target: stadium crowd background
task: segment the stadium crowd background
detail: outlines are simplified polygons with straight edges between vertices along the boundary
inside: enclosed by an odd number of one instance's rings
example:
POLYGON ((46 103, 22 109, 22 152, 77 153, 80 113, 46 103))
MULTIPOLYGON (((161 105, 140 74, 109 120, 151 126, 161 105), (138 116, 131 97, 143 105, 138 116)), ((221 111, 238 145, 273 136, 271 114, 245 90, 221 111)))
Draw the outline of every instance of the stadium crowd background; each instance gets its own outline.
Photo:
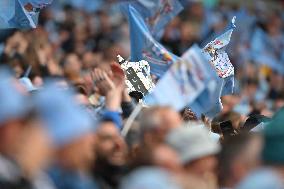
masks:
MULTIPOLYGON (((284 188, 280 174, 261 168, 261 150, 265 161, 271 167, 276 166, 283 175, 284 155, 281 145, 284 141, 284 128, 280 127, 284 116, 283 112, 272 122, 278 135, 271 134, 274 129, 268 130, 263 139, 260 135, 248 133, 237 135, 249 126, 253 127, 271 117, 284 106, 284 79, 282 70, 272 69, 266 59, 258 60, 255 56, 266 53, 280 64, 284 64, 283 1, 258 0, 242 1, 208 1, 204 4, 199 1, 189 1, 183 0, 184 10, 166 28, 161 41, 173 54, 180 55, 195 43, 203 46, 223 31, 228 21, 233 15, 237 16, 236 27, 227 51, 235 69, 235 80, 236 84, 234 94, 222 97, 223 111, 212 120, 206 119, 196 120, 194 113, 187 109, 180 113, 187 125, 211 125, 213 132, 209 140, 204 130, 191 127, 177 128, 181 122, 179 115, 168 107, 154 107, 142 112, 141 119, 134 122, 131 130, 125 140, 120 136, 118 128, 122 123, 110 112, 104 114, 96 132, 95 164, 91 171, 87 170, 92 163, 85 165, 80 157, 76 166, 76 155, 88 151, 80 142, 59 150, 56 156, 60 165, 66 165, 68 168, 90 173, 81 177, 69 171, 65 172, 58 170, 59 165, 51 171, 50 176, 58 189, 71 188, 118 188, 125 175, 131 170, 135 170, 120 187, 133 189, 138 188, 236 188, 273 188, 284 188), (226 140, 220 130, 219 123, 231 119, 236 136, 226 140), (222 142, 221 152, 216 156, 220 149, 219 143, 210 141, 219 137, 222 142), (257 172, 247 177, 254 169, 261 169, 257 172), (248 117, 255 119, 252 124, 247 121, 248 117), (263 31, 263 36, 256 33, 259 29, 263 31), (148 167, 141 170, 142 165, 148 167), (71 162, 70 168, 66 162, 71 162), (159 169, 164 167, 167 171, 159 169), (262 141, 264 146, 262 151, 262 141)), ((117 61, 117 56, 130 57, 130 41, 127 21, 114 1, 110 0, 94 6, 88 1, 84 7, 73 6, 65 1, 58 0, 41 12, 38 28, 31 30, 1 30, 0 35, 0 64, 8 65, 14 70, 17 79, 23 77, 30 64, 32 68, 29 77, 36 88, 41 89, 46 77, 51 77, 63 86, 74 86, 76 90, 76 100, 91 111, 105 106, 111 110, 122 104, 124 122, 132 111, 135 105, 124 88, 120 86, 122 79, 118 73, 113 74, 117 76, 112 81, 104 74, 110 72, 112 63, 117 61), (101 79, 105 81, 98 84, 101 79)), ((23 164, 28 166, 27 170, 36 169, 31 164, 36 164, 40 154, 44 154, 33 141, 23 138, 28 144, 21 144, 26 151, 19 151, 18 159, 25 160, 23 164), (31 154, 29 161, 22 154, 31 154), (29 148, 35 153, 30 153, 29 148)), ((0 187, 14 188, 29 187, 29 183, 22 180, 16 180, 13 185, 7 184, 1 175, 1 168, 5 169, 0 162, 0 187), (1 177, 4 183, 1 187, 1 177)), ((31 139, 40 141, 35 132, 27 131, 31 139)), ((4 149, 5 144, 1 143, 0 150, 4 149)), ((23 179, 31 178, 24 174, 23 179)), ((0 131, 3 141, 4 132, 0 131)))

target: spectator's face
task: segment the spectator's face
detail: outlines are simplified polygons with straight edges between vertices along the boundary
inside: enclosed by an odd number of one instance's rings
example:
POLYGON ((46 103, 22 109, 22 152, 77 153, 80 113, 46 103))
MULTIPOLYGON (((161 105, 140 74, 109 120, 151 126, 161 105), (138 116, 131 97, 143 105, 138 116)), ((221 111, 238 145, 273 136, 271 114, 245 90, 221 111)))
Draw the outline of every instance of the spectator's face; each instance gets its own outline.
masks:
POLYGON ((96 62, 94 54, 91 52, 86 52, 83 56, 83 64, 86 69, 88 69, 94 67, 96 62))
POLYGON ((51 153, 50 142, 49 138, 45 130, 41 126, 41 122, 36 119, 27 121, 12 120, 8 121, 5 125, 2 126, 0 133, 0 153, 12 158, 17 162, 23 171, 30 176, 33 176, 45 167, 49 161, 51 157, 51 153))
POLYGON ((65 71, 66 72, 72 74, 76 74, 80 72, 81 68, 81 63, 77 55, 73 54, 69 55, 68 56, 66 59, 66 62, 64 67, 65 71))
POLYGON ((170 130, 176 128, 180 126, 182 122, 181 117, 178 113, 171 109, 164 109, 163 111, 162 109, 158 115, 161 117, 162 122, 161 126, 162 125, 168 130, 170 130))
POLYGON ((46 130, 42 127, 41 126, 41 122, 37 120, 33 120, 28 123, 29 125, 22 133, 23 136, 20 142, 19 148, 17 154, 17 159, 23 167, 21 168, 25 169, 32 176, 36 174, 47 166, 52 156, 52 151, 50 138, 49 138, 46 130))
POLYGON ((72 143, 68 144, 61 149, 59 151, 59 156, 61 160, 61 162, 67 166, 73 169, 80 170, 88 170, 93 162, 95 158, 94 148, 95 146, 95 137, 93 133, 89 133, 79 138, 72 142, 72 143))
POLYGON ((5 154, 6 156, 10 156, 10 155, 15 153, 15 149, 16 151, 18 147, 19 149, 20 142, 19 142, 22 138, 23 134, 25 130, 25 127, 23 127, 24 123, 20 120, 16 119, 12 120, 10 120, 5 123, 2 123, 0 129, 0 152, 1 154, 5 154), (14 139, 19 139, 17 140, 14 139))
POLYGON ((164 144, 163 144, 156 147, 153 152, 153 158, 154 164, 161 167, 170 170, 168 171, 179 172, 181 171, 181 163, 180 165, 178 154, 170 147, 164 144))
POLYGON ((98 158, 98 160, 102 160, 110 165, 118 166, 123 165, 125 164, 126 158, 127 149, 126 144, 124 140, 120 134, 119 131, 115 125, 111 122, 104 122, 103 124, 102 122, 96 133, 96 145, 95 149, 96 151, 96 155, 98 158))
POLYGON ((191 162, 185 166, 185 171, 192 174, 201 176, 202 177, 208 175, 206 174, 215 175, 215 171, 217 164, 217 160, 215 156, 211 155, 210 156, 206 156, 198 159, 191 162))
POLYGON ((260 157, 262 146, 262 141, 260 137, 257 137, 255 136, 248 142, 245 148, 239 155, 232 163, 231 168, 231 174, 232 172, 231 178, 237 183, 239 182, 249 173, 256 168, 257 168, 260 163, 260 157))
POLYGON ((143 143, 147 145, 147 146, 151 148, 157 144, 163 143, 165 140, 165 138, 170 131, 171 130, 179 127, 182 123, 181 117, 178 113, 171 109, 167 108, 162 108, 151 114, 153 115, 149 115, 147 116, 152 116, 156 118, 158 120, 156 124, 158 125, 154 128, 145 133, 143 139, 143 143))

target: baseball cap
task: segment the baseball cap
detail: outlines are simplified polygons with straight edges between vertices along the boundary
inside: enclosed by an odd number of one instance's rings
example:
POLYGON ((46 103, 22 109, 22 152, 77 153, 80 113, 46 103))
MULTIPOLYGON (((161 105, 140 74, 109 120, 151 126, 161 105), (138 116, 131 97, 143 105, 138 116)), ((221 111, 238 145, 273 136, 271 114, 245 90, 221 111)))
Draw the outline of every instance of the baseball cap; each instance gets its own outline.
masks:
POLYGON ((27 114, 29 112, 30 108, 28 101, 28 97, 23 95, 17 87, 17 80, 13 77, 12 73, 8 68, 4 67, 0 67, 0 123, 2 123, 6 121, 7 120, 14 118, 21 118, 27 114))
POLYGON ((41 90, 36 93, 34 97, 35 105, 42 120, 49 133, 54 144, 58 147, 65 145, 83 136, 88 133, 95 131, 95 124, 89 113, 75 101, 74 96, 75 93, 71 90, 68 90, 60 88, 54 83, 50 83, 46 85, 41 90))
POLYGON ((219 152, 220 148, 220 146, 218 142, 211 137, 210 136, 210 132, 207 128, 203 127, 181 127, 176 129, 175 129, 170 132, 166 139, 167 143, 175 149, 179 155, 182 163, 185 164, 197 159, 210 155, 213 155, 219 152))

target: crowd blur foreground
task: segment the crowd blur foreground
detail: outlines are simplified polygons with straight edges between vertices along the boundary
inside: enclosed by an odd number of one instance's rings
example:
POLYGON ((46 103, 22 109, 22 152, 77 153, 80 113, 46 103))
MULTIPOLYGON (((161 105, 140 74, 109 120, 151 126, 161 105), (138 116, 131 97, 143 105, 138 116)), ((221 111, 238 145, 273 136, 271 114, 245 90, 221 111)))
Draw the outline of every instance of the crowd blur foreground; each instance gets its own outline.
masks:
MULTIPOLYGON (((204 45, 222 32, 232 14, 237 16, 236 29, 226 50, 235 69, 235 85, 234 94, 221 97, 223 107, 222 111, 212 118, 197 114, 188 107, 179 112, 169 106, 145 106, 137 93, 129 93, 125 73, 117 60, 117 56, 130 57, 130 37, 127 20, 118 7, 116 0, 54 0, 51 5, 41 10, 37 29, 0 29, 0 189, 284 189, 284 24, 284 2, 280 0, 252 0, 246 1, 224 0, 180 0, 184 8, 165 28, 160 41, 168 50, 179 56, 194 44, 204 45), (122 135, 126 125, 129 129, 122 135)), ((6 2, 0 0, 0 6, 6 2)), ((170 85, 167 90, 172 90, 170 85)))

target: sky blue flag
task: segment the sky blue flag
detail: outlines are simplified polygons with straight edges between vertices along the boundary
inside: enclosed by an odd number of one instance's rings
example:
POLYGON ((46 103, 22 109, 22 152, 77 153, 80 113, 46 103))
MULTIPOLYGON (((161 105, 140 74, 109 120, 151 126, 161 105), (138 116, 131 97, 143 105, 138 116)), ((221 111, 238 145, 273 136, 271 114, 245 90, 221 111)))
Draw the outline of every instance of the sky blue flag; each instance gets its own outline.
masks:
POLYGON ((229 57, 225 51, 225 47, 229 44, 232 33, 235 27, 235 21, 236 17, 233 17, 233 18, 227 30, 221 35, 206 45, 203 49, 204 53, 212 66, 214 67, 219 77, 223 79, 223 86, 221 94, 222 96, 226 95, 231 94, 233 93, 234 83, 234 68, 230 61, 229 57))
POLYGON ((97 11, 101 8, 106 4, 105 0, 64 0, 65 2, 70 4, 74 7, 85 10, 85 11, 89 12, 93 12, 97 11))
POLYGON ((36 11, 44 8, 49 5, 54 1, 52 0, 20 0, 20 1, 24 6, 29 4, 31 5, 33 10, 36 11))
POLYGON ((215 39, 209 43, 203 48, 203 52, 207 59, 217 75, 215 78, 215 85, 212 89, 210 93, 210 105, 207 106, 211 108, 206 112, 204 114, 209 117, 213 117, 222 110, 222 104, 220 98, 222 96, 228 95, 233 93, 234 85, 234 68, 230 61, 228 56, 225 51, 225 47, 229 44, 232 33, 235 27, 235 21, 236 17, 233 18, 226 31, 215 39))
POLYGON ((234 68, 231 63, 227 54, 224 49, 225 46, 229 44, 230 38, 234 28, 235 28, 234 23, 235 19, 234 17, 228 30, 207 45, 202 50, 196 45, 192 46, 189 50, 185 52, 181 58, 174 64, 171 67, 164 77, 160 80, 152 93, 145 97, 145 103, 149 105, 170 105, 178 111, 186 105, 194 111, 198 117, 202 114, 204 114, 209 117, 213 117, 222 110, 222 105, 220 97, 232 93, 234 82, 234 68), (184 73, 190 73, 187 78, 184 73), (169 86, 171 86, 171 90, 169 90, 169 86))
POLYGON ((1 0, 0 3, 0 29, 17 28, 25 29, 32 28, 36 28, 38 22, 38 18, 40 9, 44 8, 52 2, 52 0, 1 0))
MULTIPOLYGON (((192 54, 190 56, 191 48, 186 55, 180 59, 174 64, 173 64, 163 77, 159 81, 153 91, 144 98, 145 104, 150 105, 155 105, 170 106, 178 111, 184 107, 189 104, 193 104, 199 96, 204 90, 206 86, 206 79, 205 74, 199 66, 198 64, 193 64, 188 60, 192 59, 192 54)), ((201 111, 201 105, 196 105, 197 109, 193 109, 194 112, 201 111)))
POLYGON ((148 105, 168 105, 172 107, 177 110, 179 110, 186 106, 188 107, 199 117, 203 114, 212 117, 221 111, 222 105, 219 98, 221 91, 222 85, 217 84, 222 81, 217 74, 213 68, 208 62, 201 49, 197 45, 193 45, 189 50, 184 53, 180 60, 173 64, 169 70, 165 75, 158 83, 156 87, 153 92, 148 95, 144 98, 144 102, 148 105))
POLYGON ((198 45, 193 45, 190 49, 183 54, 182 58, 187 60, 191 65, 192 72, 194 72, 203 82, 205 86, 204 90, 203 90, 195 100, 195 101, 187 105, 189 108, 193 110, 198 117, 200 117, 202 113, 203 114, 208 115, 206 116, 212 117, 218 113, 219 113, 222 108, 222 104, 220 103, 219 96, 221 85, 219 85, 219 82, 222 82, 220 78, 217 75, 215 71, 209 63, 208 65, 208 61, 204 55, 202 51, 203 50, 198 47, 198 45))
POLYGON ((150 63, 151 70, 151 74, 156 75, 154 76, 160 77, 164 75, 164 74, 169 68, 172 64, 178 60, 178 57, 171 53, 166 49, 159 43, 154 39, 139 12, 133 7, 129 4, 128 8, 130 36, 131 40, 131 62, 137 62, 141 60, 145 60, 150 63))
POLYGON ((177 15, 183 10, 183 7, 179 1, 180 0, 126 0, 121 4, 122 10, 123 12, 127 13, 128 5, 132 6, 140 13, 149 29, 152 35, 155 39, 159 39, 163 36, 165 26, 177 15))

